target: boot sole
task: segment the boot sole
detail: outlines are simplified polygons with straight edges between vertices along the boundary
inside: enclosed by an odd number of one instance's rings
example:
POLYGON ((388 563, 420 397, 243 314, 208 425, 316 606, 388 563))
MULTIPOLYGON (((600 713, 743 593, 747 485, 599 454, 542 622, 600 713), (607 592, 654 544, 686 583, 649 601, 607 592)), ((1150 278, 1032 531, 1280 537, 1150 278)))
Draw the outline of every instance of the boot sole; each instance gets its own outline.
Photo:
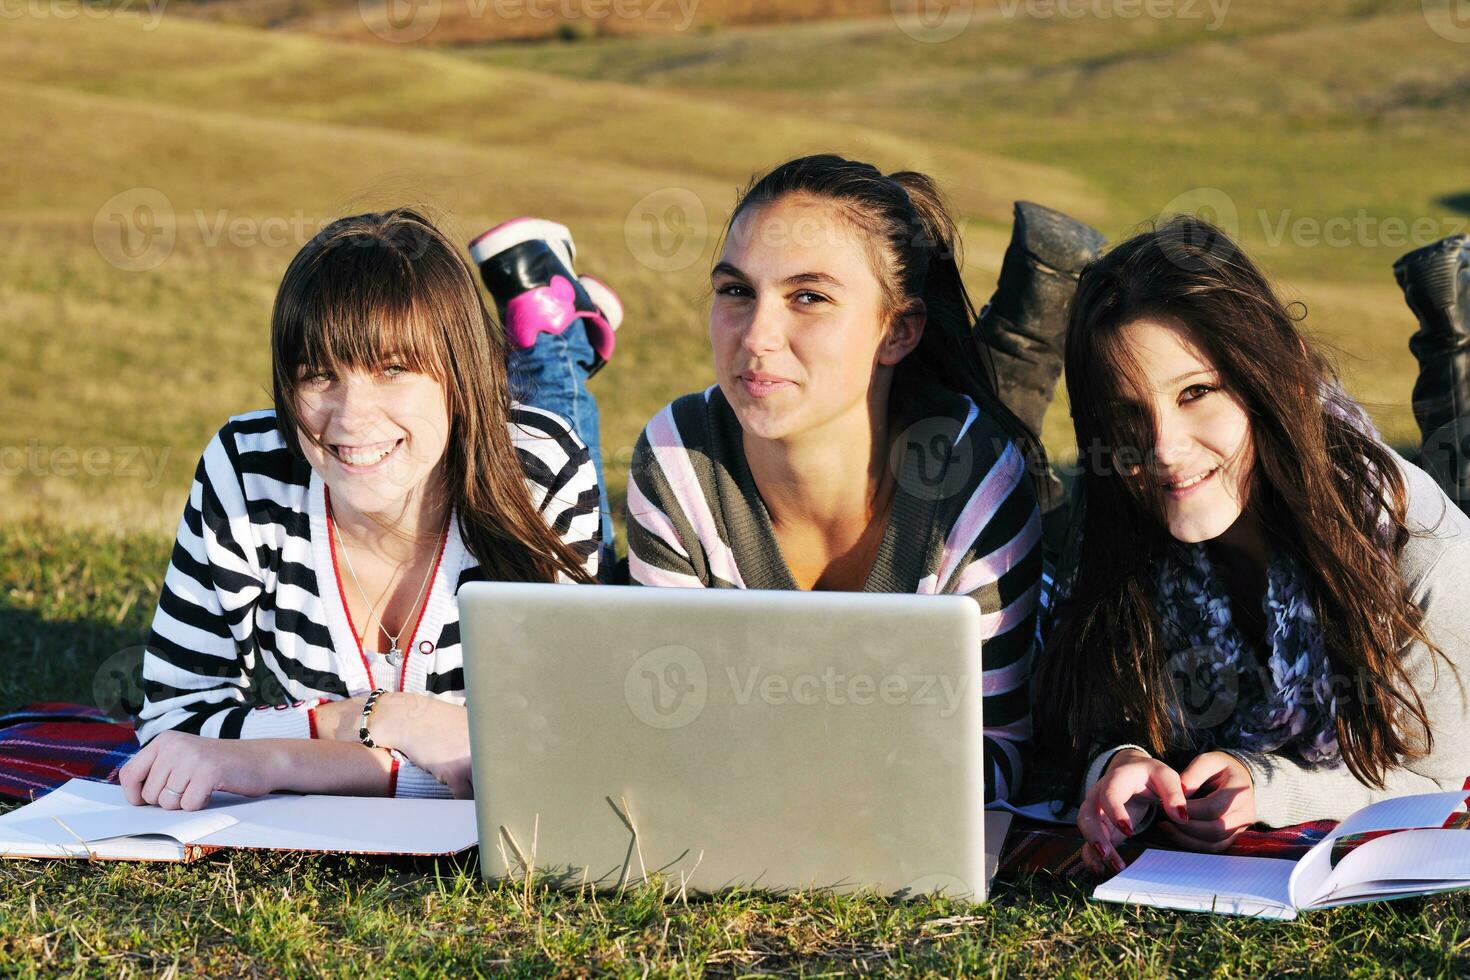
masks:
POLYGON ((495 226, 470 241, 469 253, 476 266, 510 248, 527 241, 544 240, 556 251, 570 273, 576 250, 570 231, 564 225, 545 219, 530 217, 518 217, 495 226))

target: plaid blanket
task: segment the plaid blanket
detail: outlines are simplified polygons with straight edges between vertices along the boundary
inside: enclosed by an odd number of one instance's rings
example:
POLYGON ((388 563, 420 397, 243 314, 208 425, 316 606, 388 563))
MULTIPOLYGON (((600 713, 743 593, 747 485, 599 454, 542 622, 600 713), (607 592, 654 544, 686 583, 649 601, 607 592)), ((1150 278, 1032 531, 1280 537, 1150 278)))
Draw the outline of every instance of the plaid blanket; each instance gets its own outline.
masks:
MULTIPOLYGON (((1015 817, 1002 852, 997 877, 1001 881, 1012 880, 1029 873, 1044 872, 1091 882, 1094 878, 1082 862, 1081 851, 1085 842, 1076 826, 1047 825, 1015 817)), ((1302 856, 1336 826, 1336 821, 1322 820, 1283 828, 1259 827, 1243 831, 1225 854, 1295 859, 1302 856)), ((1179 845, 1154 827, 1116 847, 1120 858, 1129 865, 1147 849, 1180 850, 1179 845)))
POLYGON ((0 717, 0 796, 29 801, 44 795, 78 776, 116 783, 118 770, 139 748, 132 725, 116 722, 96 707, 60 702, 37 702, 0 717))
MULTIPOLYGON (((131 724, 116 722, 96 707, 62 702, 37 702, 0 717, 0 796, 22 800, 36 799, 77 776, 116 783, 119 769, 139 748, 131 724)), ((1026 873, 1045 872, 1082 879, 1089 877, 1080 857, 1083 840, 1075 827, 1044 825, 1016 816, 1002 852, 998 880, 1011 880, 1026 873)), ((1295 858, 1300 857, 1337 825, 1334 821, 1318 821, 1290 827, 1251 829, 1241 834, 1226 854, 1295 858)), ((1119 856, 1130 863, 1147 848, 1178 849, 1176 845, 1154 828, 1119 846, 1119 856)), ((1354 835, 1368 840, 1375 835, 1354 835)))

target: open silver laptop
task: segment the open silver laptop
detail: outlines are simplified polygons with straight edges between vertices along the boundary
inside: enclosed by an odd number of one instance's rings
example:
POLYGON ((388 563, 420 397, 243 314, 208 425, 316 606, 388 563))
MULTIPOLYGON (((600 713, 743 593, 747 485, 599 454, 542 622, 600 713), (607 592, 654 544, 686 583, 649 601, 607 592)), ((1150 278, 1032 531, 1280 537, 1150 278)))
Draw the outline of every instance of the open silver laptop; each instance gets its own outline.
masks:
POLYGON ((471 583, 459 591, 482 869, 487 878, 520 877, 528 866, 560 886, 617 888, 660 872, 672 886, 706 893, 737 885, 780 891, 818 887, 908 895, 934 892, 983 901, 991 872, 986 860, 979 608, 967 597, 471 583))

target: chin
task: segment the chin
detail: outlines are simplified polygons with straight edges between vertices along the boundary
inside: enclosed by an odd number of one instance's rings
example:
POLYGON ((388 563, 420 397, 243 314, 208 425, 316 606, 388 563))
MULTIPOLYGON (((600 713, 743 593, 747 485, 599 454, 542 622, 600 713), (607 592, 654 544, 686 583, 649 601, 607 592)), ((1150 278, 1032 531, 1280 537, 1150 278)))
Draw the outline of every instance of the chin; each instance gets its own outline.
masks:
POLYGON ((751 436, 767 440, 781 439, 792 434, 800 428, 799 421, 792 419, 792 413, 773 410, 763 405, 751 405, 751 400, 740 396, 732 399, 727 392, 726 397, 739 422, 743 432, 751 436))
POLYGON ((1181 543, 1190 544, 1202 543, 1218 538, 1228 530, 1239 515, 1231 515, 1225 514, 1182 517, 1174 517, 1169 520, 1168 526, 1171 536, 1181 543))

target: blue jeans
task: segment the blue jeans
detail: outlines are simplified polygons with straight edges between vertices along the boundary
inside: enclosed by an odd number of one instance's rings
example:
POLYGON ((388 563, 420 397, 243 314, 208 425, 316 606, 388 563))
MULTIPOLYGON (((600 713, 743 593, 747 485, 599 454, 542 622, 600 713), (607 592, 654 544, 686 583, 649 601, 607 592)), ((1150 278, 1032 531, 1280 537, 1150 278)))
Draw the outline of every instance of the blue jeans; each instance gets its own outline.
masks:
POLYGON ((614 558, 612 525, 600 449, 600 430, 597 404, 587 387, 587 371, 582 365, 591 363, 594 355, 585 328, 577 322, 558 335, 540 334, 532 348, 523 351, 511 345, 507 360, 512 396, 518 401, 559 415, 568 421, 589 449, 596 470, 600 491, 602 542, 599 565, 604 575, 611 570, 614 558))

